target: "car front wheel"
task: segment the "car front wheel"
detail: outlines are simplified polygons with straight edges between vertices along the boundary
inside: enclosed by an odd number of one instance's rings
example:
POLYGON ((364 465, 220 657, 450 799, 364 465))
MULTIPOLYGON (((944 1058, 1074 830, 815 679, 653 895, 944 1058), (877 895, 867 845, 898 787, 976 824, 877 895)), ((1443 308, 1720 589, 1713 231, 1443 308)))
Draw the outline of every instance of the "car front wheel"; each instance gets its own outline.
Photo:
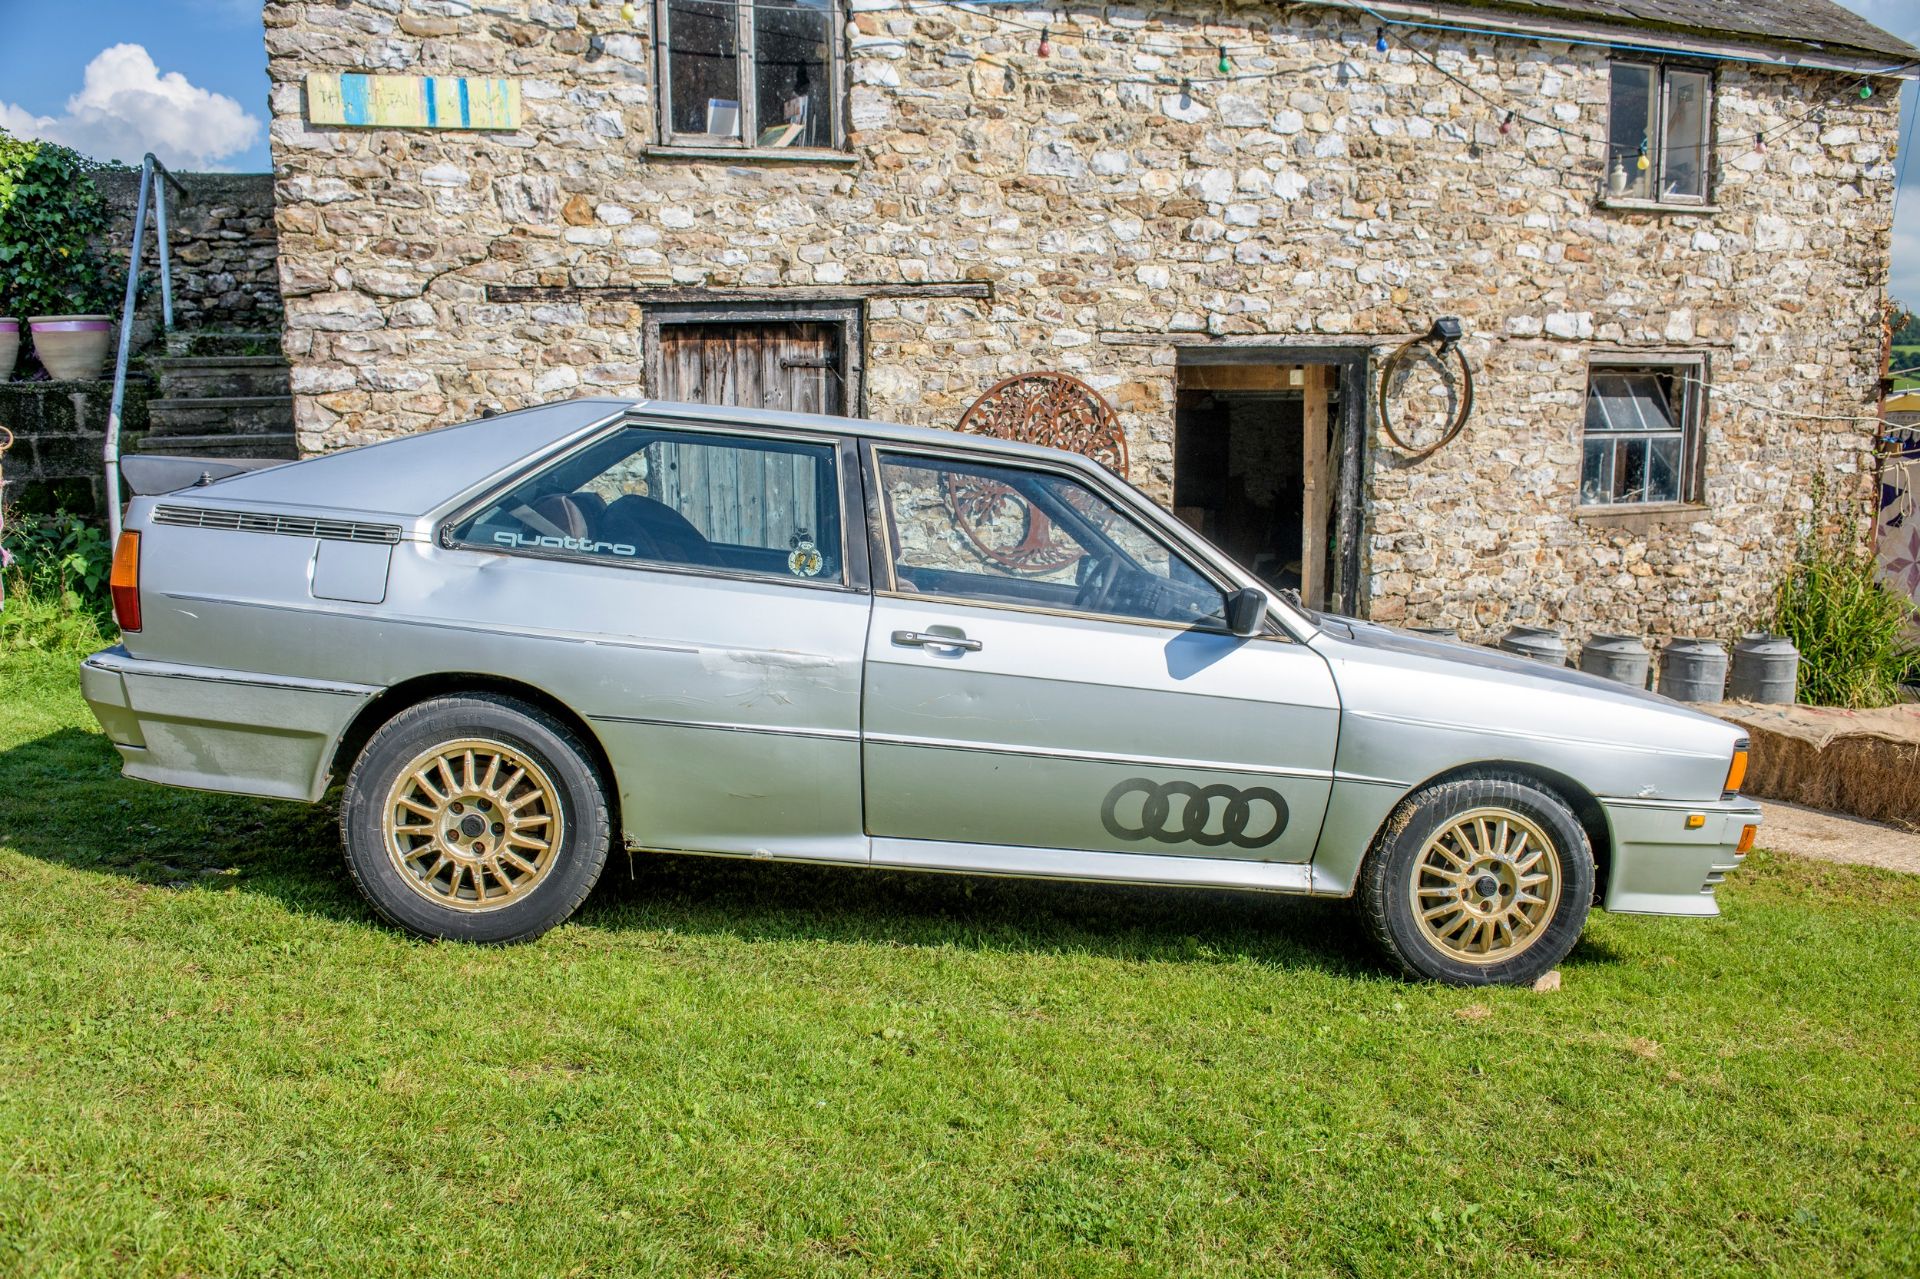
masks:
POLYGON ((568 918, 595 884, 608 856, 610 822, 603 784, 581 741, 565 724, 533 705, 489 693, 436 698, 404 711, 375 732, 353 767, 344 791, 341 821, 346 860, 358 885, 382 917, 410 931, 435 938, 490 943, 520 942, 536 937, 568 918))
POLYGON ((1562 799, 1520 777, 1467 777, 1426 789, 1405 800, 1382 832, 1363 869, 1359 896, 1372 933, 1405 970, 1419 976, 1456 985, 1526 984, 1551 970, 1577 943, 1594 893, 1594 862, 1588 837, 1562 799))

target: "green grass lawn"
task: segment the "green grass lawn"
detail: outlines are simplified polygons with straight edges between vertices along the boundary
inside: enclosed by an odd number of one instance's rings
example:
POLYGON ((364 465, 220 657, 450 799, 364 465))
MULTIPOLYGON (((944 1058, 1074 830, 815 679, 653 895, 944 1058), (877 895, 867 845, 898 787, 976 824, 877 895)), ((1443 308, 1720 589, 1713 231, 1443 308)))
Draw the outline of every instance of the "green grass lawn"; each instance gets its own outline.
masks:
MULTIPOLYGON (((1903 370, 1920 368, 1920 346, 1893 346, 1891 350, 1891 361, 1888 367, 1895 370, 1903 370)), ((1920 388, 1920 374, 1895 375, 1893 388, 1897 391, 1920 388)))
POLYGON ((0 655, 0 1275, 887 1275, 1912 1274, 1920 1270, 1920 998, 1920 878, 1757 855, 1723 892, 1726 917, 1708 922, 1596 915, 1554 995, 1404 984, 1381 971, 1340 905, 1255 897, 872 874, 733 862, 618 860, 576 920, 528 948, 485 950, 416 942, 378 924, 351 890, 326 811, 182 793, 125 781, 79 699, 70 655, 0 655))

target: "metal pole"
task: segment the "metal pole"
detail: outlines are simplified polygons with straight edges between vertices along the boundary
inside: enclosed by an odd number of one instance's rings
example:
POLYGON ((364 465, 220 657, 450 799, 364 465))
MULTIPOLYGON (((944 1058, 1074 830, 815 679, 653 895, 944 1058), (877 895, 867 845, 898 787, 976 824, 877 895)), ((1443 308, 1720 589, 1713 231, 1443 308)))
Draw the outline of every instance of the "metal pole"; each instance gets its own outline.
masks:
POLYGON ((103 455, 105 487, 110 539, 116 546, 121 532, 121 514, 118 464, 121 415, 131 343, 140 253, 144 238, 148 204, 152 192, 155 157, 150 153, 144 158, 129 259, 128 275, 121 318, 120 337, 103 455))
POLYGON ((174 326, 166 183, 155 183, 153 190, 155 201, 156 220, 163 309, 163 330, 169 334, 174 326))

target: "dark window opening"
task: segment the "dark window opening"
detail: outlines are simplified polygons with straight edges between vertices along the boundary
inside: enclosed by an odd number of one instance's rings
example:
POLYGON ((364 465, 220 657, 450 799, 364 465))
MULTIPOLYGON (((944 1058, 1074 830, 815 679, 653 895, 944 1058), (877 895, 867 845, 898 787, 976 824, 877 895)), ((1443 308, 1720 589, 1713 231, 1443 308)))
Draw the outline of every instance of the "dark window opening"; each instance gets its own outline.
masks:
POLYGON ((839 10, 825 0, 659 0, 658 19, 661 41, 662 133, 665 143, 763 148, 833 148, 842 145, 838 108, 842 70, 839 10))
POLYGON ((1610 109, 1606 191, 1611 197, 1675 203, 1704 203, 1708 198, 1711 149, 1713 81, 1710 72, 1691 68, 1617 61, 1610 66, 1610 109))
POLYGON ((1698 405, 1701 368, 1695 364, 1660 367, 1595 367, 1590 373, 1582 445, 1581 505, 1668 503, 1697 500, 1698 405))

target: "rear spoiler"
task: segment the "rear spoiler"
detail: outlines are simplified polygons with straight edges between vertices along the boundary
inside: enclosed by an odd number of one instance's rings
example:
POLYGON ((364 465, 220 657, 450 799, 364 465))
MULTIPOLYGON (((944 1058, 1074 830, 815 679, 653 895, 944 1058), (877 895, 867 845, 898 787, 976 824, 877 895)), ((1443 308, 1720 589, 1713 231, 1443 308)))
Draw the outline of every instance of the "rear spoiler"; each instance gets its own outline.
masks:
POLYGON ((204 485, 250 471, 286 464, 287 459, 216 458, 132 454, 120 458, 121 473, 130 490, 138 497, 172 493, 185 488, 204 485))

